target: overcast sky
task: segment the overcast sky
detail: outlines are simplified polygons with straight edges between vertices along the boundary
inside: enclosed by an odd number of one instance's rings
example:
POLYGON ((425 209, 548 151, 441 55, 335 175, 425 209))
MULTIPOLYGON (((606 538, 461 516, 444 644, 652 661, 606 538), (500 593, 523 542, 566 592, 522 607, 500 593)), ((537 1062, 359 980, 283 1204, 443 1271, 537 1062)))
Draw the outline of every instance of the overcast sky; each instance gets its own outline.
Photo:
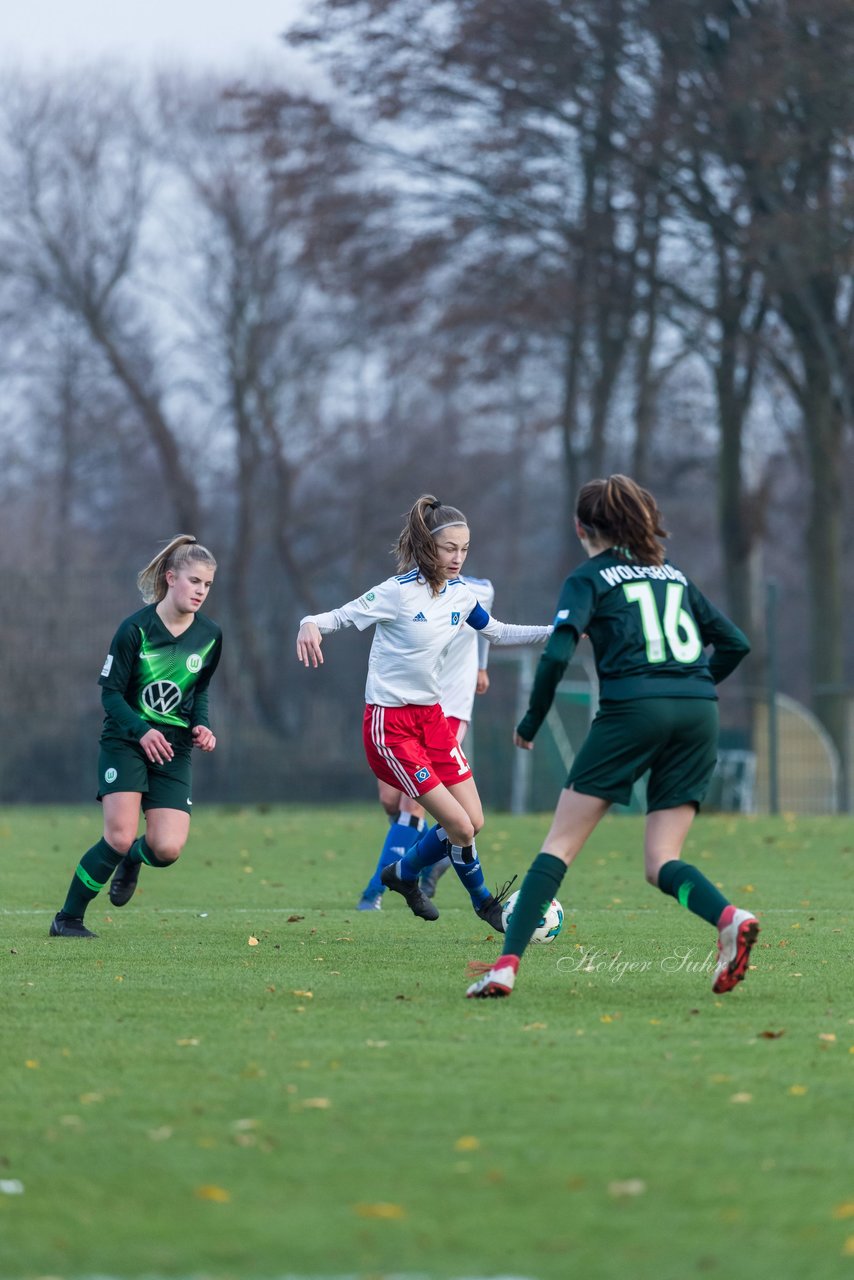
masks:
POLYGON ((4 4, 0 28, 0 51, 4 64, 15 63, 31 68, 65 67, 79 59, 113 57, 147 66, 156 62, 188 62, 197 68, 208 66, 218 69, 241 66, 254 59, 286 64, 292 57, 277 37, 307 5, 309 0, 143 0, 20 0, 4 4))

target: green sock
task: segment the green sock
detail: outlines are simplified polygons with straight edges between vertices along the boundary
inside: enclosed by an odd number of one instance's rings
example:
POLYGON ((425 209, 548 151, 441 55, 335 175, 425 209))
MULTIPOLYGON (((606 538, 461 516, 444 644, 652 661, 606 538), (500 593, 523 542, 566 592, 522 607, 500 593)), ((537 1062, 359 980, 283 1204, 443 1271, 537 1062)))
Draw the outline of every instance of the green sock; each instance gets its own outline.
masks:
POLYGON ((127 855, 132 861, 141 862, 153 868, 163 868, 172 866, 173 862, 160 860, 151 849, 146 840, 145 836, 141 835, 133 844, 127 855))
POLYGON ((662 892, 669 894, 678 900, 680 904, 716 927, 721 915, 729 903, 722 893, 693 865, 675 859, 664 864, 659 871, 658 886, 662 892))
POLYGON ((567 869, 564 860, 541 851, 534 860, 525 876, 515 908, 510 919, 502 954, 521 957, 552 898, 556 896, 567 869))
POLYGON ((83 855, 73 877, 61 914, 75 918, 82 918, 89 904, 106 884, 124 855, 112 848, 103 838, 83 855))

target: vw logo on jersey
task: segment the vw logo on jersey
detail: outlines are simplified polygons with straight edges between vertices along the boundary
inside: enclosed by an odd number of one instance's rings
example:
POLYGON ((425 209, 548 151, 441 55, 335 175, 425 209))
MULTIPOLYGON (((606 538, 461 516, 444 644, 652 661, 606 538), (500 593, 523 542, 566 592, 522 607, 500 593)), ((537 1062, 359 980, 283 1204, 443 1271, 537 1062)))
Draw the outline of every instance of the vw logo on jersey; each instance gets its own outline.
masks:
POLYGON ((200 654, 193 653, 186 658, 186 668, 192 673, 198 672, 202 666, 202 658, 200 654))
POLYGON ((460 617, 460 612, 451 612, 451 625, 455 626, 459 623, 460 617))
POLYGON ((182 701, 182 691, 178 685, 170 681, 163 680, 151 683, 142 689, 141 698, 144 705, 153 712, 164 715, 174 712, 182 701))

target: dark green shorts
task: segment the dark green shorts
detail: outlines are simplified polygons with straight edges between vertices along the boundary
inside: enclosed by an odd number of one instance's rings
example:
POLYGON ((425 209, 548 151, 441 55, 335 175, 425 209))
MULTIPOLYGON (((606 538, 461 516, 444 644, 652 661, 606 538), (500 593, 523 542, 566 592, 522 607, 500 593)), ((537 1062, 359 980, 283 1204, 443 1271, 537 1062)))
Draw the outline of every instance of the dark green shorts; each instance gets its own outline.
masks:
POLYGON ((629 804, 634 783, 649 770, 647 789, 647 812, 693 803, 699 807, 707 791, 716 764, 719 720, 716 699, 654 697, 629 701, 614 701, 602 703, 568 776, 566 787, 620 804, 629 804))
POLYGON ((99 787, 97 798, 101 801, 105 795, 120 792, 141 792, 143 810, 166 808, 192 813, 192 771, 190 751, 176 747, 173 759, 164 765, 149 763, 140 745, 119 739, 102 739, 100 748, 98 770, 99 787))

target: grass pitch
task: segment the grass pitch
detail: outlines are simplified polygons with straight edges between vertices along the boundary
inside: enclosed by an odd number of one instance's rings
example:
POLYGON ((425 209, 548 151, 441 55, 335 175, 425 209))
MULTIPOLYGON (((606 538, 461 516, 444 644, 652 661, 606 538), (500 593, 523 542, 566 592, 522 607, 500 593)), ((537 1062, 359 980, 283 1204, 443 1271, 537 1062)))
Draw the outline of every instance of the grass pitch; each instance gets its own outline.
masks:
MULTIPOLYGON (((787 1280, 854 1276, 854 1004, 851 993, 854 840, 849 819, 701 817, 685 852, 739 904, 757 911, 762 929, 747 982, 724 998, 710 993, 713 930, 643 883, 638 818, 604 822, 563 884, 566 927, 557 942, 529 950, 511 1001, 465 1001, 466 960, 496 955, 497 940, 473 914, 452 872, 439 883, 439 922, 416 921, 396 895, 379 913, 353 910, 386 829, 380 807, 329 809, 211 809, 196 814, 185 856, 170 871, 143 870, 138 895, 119 911, 102 895, 86 917, 98 941, 49 940, 46 933, 78 857, 101 834, 96 807, 81 809, 6 809, 0 817, 3 946, 2 1135, 0 1142, 0 1275, 5 1280, 94 1277, 270 1280, 280 1277, 524 1277, 528 1280, 678 1280, 739 1274, 787 1280)), ((490 815, 479 845, 490 884, 525 870, 538 848, 547 820, 490 815)))

